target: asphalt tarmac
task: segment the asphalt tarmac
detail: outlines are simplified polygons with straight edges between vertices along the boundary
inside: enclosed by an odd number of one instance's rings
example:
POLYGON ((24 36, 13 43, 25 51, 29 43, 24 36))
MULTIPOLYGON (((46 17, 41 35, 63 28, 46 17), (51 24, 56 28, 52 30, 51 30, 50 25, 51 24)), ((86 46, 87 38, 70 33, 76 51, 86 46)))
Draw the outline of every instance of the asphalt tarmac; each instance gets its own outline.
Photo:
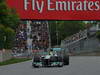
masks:
POLYGON ((74 57, 70 57, 70 64, 69 66, 57 67, 46 67, 38 68, 34 68, 31 66, 32 62, 33 61, 29 61, 15 64, 8 65, 4 66, 0 66, 0 75, 100 75, 100 57, 92 56, 72 56, 74 57))

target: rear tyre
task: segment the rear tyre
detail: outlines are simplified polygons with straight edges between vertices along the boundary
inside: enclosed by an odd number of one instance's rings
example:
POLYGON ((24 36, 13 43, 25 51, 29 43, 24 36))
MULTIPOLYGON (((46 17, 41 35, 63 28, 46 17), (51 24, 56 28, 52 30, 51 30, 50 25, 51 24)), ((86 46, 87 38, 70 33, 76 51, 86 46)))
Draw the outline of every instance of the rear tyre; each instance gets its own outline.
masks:
POLYGON ((64 56, 63 62, 64 60, 64 65, 69 65, 69 56, 64 56))

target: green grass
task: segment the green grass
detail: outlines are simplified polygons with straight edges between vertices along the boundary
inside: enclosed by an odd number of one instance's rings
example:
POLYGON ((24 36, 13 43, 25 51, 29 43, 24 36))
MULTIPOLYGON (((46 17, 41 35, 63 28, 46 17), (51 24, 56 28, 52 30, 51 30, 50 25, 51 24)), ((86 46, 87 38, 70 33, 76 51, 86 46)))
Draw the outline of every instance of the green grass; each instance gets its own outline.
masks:
POLYGON ((22 62, 27 61, 32 59, 26 58, 12 58, 12 59, 2 62, 0 62, 0 66, 12 64, 22 62))

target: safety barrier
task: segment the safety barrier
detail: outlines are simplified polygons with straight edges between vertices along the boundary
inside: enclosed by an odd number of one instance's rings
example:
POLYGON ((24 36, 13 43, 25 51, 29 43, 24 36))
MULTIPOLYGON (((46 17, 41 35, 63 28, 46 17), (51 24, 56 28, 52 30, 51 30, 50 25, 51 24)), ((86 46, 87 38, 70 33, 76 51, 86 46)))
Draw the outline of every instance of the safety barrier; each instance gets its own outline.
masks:
POLYGON ((0 50, 0 62, 2 62, 8 60, 12 58, 11 51, 12 50, 8 50, 4 51, 0 50))

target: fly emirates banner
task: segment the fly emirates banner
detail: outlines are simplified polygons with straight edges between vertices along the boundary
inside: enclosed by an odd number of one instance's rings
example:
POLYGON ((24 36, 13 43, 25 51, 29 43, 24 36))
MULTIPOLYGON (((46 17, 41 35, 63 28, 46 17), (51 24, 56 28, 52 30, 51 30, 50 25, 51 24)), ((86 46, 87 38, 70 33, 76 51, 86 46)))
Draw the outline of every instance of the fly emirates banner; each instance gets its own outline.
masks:
POLYGON ((6 0, 8 6, 11 8, 15 9, 18 14, 19 15, 21 19, 25 19, 40 20, 100 20, 100 0, 6 0))

